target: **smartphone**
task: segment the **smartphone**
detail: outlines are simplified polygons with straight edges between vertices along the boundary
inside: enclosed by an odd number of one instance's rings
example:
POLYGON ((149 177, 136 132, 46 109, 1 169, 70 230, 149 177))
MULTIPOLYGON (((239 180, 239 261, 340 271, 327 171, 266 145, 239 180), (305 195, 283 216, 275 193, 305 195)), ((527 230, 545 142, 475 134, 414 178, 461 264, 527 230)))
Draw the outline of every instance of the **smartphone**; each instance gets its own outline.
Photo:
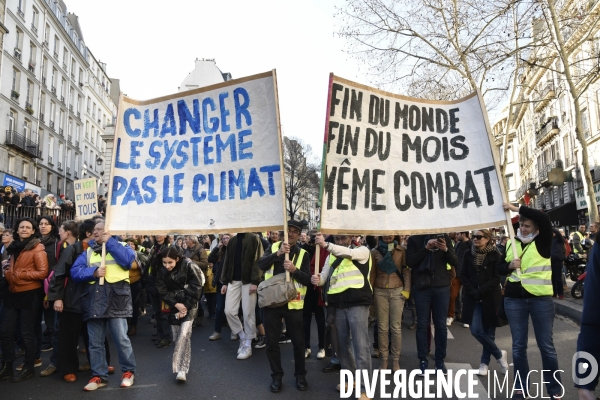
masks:
POLYGON ((437 236, 437 240, 440 241, 445 241, 445 237, 444 234, 438 234, 437 236))

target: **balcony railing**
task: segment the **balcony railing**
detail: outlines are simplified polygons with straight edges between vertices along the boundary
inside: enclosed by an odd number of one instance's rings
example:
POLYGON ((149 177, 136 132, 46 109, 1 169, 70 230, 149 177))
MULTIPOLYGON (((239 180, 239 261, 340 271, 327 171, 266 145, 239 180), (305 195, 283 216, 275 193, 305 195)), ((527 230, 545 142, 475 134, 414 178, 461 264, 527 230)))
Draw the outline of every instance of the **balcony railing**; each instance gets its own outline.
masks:
MULTIPOLYGON (((50 156, 48 158, 48 164, 50 165, 54 165, 53 162, 53 158, 54 157, 50 156)), ((49 188, 48 190, 50 190, 49 188)))
POLYGON ((44 122, 44 113, 40 113, 39 116, 39 118, 41 122, 44 122))
POLYGON ((36 184, 37 186, 41 186, 41 180, 36 180, 36 184))
POLYGON ((71 143, 72 143, 72 135, 68 135, 68 142, 71 143))
POLYGON ((21 61, 21 50, 19 48, 15 48, 14 51, 14 58, 18 60, 20 63, 21 61))
POLYGON ((62 95, 61 94, 60 100, 64 105, 65 103, 64 96, 62 95))
POLYGON ((63 169, 62 164, 59 160, 58 165, 58 170, 62 171, 63 169))
MULTIPOLYGON (((6 226, 11 226, 20 218, 30 218, 35 219, 41 216, 50 216, 56 223, 59 226, 65 221, 71 220, 75 218, 75 213, 74 209, 64 209, 60 207, 48 207, 46 202, 42 201, 40 205, 35 207, 31 206, 22 206, 18 207, 14 205, 1 203, 0 208, 0 212, 4 218, 4 222, 6 226)), ((47 184, 47 190, 51 192, 51 185, 47 184)))
POLYGON ((69 105, 69 110, 72 111, 73 111, 73 105, 71 105, 73 104, 69 105))
POLYGON ((54 130, 54 121, 50 120, 49 125, 50 128, 54 130))
POLYGON ((541 90, 537 99, 538 101, 534 108, 535 112, 539 112, 543 110, 550 101, 551 99, 555 97, 555 89, 553 81, 547 81, 546 85, 541 90))
POLYGON ((35 26, 33 22, 32 21, 31 27, 31 31, 33 31, 37 36, 37 33, 38 31, 36 26, 35 26))
POLYGON ((536 133, 536 142, 538 146, 541 146, 558 134, 560 130, 557 117, 550 117, 541 127, 536 133))
POLYGON ((51 86, 51 91, 55 96, 56 94, 56 88, 55 86, 51 86))
POLYGON ((59 128, 59 135, 64 137, 63 132, 63 128, 59 128))
POLYGON ((76 170, 74 173, 74 178, 76 179, 80 178, 78 177, 78 173, 76 170))
POLYGON ((78 148, 79 148, 79 142, 77 139, 75 142, 75 147, 78 148))
POLYGON ((70 168, 71 167, 67 167, 66 169, 66 173, 67 175, 71 175, 70 168))
POLYGON ((44 87, 48 87, 46 85, 46 77, 42 77, 42 84, 44 87))
POLYGON ((21 8, 17 8, 17 12, 20 17, 24 18, 24 14, 25 15, 22 9, 21 8))
POLYGON ((54 54, 53 53, 55 59, 58 59, 58 52, 55 51, 54 54))
POLYGON ((80 111, 77 111, 77 117, 80 118, 80 111))
POLYGON ((33 158, 40 158, 41 154, 38 143, 29 139, 15 131, 9 130, 6 133, 6 138, 5 145, 18 149, 28 154, 33 158))

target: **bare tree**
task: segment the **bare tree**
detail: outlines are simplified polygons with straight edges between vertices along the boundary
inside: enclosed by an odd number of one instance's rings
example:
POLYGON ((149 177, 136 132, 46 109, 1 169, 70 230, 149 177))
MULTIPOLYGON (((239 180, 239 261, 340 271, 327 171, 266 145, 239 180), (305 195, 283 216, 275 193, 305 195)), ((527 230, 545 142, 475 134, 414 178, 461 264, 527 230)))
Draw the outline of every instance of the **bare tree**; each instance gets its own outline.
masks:
POLYGON ((317 173, 320 167, 312 153, 312 149, 310 145, 304 143, 301 139, 284 137, 284 161, 286 188, 286 206, 289 219, 294 219, 297 212, 301 209, 307 209, 315 205, 309 203, 309 199, 314 199, 315 192, 318 198, 319 184, 319 178, 317 173))
POLYGON ((538 18, 533 25, 538 27, 534 40, 537 50, 536 54, 528 61, 534 71, 533 75, 535 79, 535 69, 542 70, 551 70, 559 74, 561 82, 556 87, 557 93, 563 85, 565 90, 569 95, 573 107, 575 120, 575 136, 581 147, 581 153, 583 173, 587 188, 587 200, 590 223, 598 222, 598 211, 596 199, 593 189, 593 180, 591 175, 587 145, 581 112, 580 99, 592 83, 596 82, 600 76, 599 50, 598 43, 589 44, 600 24, 600 6, 597 2, 586 2, 574 5, 566 0, 561 8, 557 8, 557 2, 550 0, 536 0, 540 8, 538 18))
POLYGON ((342 20, 340 34, 349 40, 348 51, 366 64, 377 84, 389 86, 401 86, 408 94, 416 97, 445 100, 459 98, 477 89, 484 95, 489 106, 493 106, 506 97, 506 92, 510 86, 510 76, 515 67, 509 68, 512 56, 515 52, 513 34, 512 8, 518 0, 363 0, 348 0, 346 7, 340 8, 338 13, 342 20))

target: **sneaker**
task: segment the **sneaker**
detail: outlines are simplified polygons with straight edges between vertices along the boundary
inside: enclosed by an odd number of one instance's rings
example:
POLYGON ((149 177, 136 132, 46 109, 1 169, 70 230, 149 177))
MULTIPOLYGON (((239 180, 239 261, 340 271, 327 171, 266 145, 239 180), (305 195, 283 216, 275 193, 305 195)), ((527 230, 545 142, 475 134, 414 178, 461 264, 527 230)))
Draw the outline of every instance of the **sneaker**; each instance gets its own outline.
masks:
POLYGON ((21 348, 19 348, 19 349, 15 351, 15 358, 18 358, 25 355, 25 350, 21 348))
MULTIPOLYGON (((42 365, 42 360, 40 359, 35 359, 34 363, 34 367, 41 367, 42 365)), ((20 371, 23 369, 23 363, 15 368, 15 370, 20 371)))
POLYGON ((238 356, 240 354, 245 346, 245 340, 240 339, 239 342, 239 346, 237 352, 238 356))
POLYGON ((463 328, 469 328, 469 324, 465 324, 467 323, 463 324, 463 328))
POLYGON ((219 332, 214 332, 210 337, 209 335, 209 340, 213 341, 221 339, 221 336, 219 332))
POLYGON ((177 373, 176 380, 180 382, 185 382, 186 380, 186 376, 185 372, 181 371, 177 373))
POLYGON ((152 324, 156 324, 156 320, 157 319, 153 318, 151 319, 150 319, 149 323, 152 324))
POLYGON ((284 334, 283 333, 280 337, 279 342, 280 344, 291 343, 291 339, 290 339, 284 334))
POLYGON ((308 348, 306 349, 305 350, 305 358, 309 358, 311 354, 311 350, 312 349, 308 348))
POLYGON ((162 348, 170 346, 172 343, 172 341, 167 339, 161 339, 157 344, 157 348, 162 348))
POLYGON ((79 366, 78 371, 85 372, 83 371, 88 371, 92 368, 91 367, 89 362, 87 362, 81 366, 79 366))
POLYGON ((53 347, 51 343, 43 343, 41 347, 41 351, 44 352, 52 351, 53 349, 53 347))
POLYGON ((255 349, 261 349, 266 347, 266 339, 264 335, 259 335, 256 343, 254 346, 255 349))
POLYGON ((561 300, 564 300, 565 298, 564 294, 560 295, 557 297, 561 300))
POLYGON ((326 354, 325 353, 325 349, 319 349, 318 353, 317 354, 317 359, 321 359, 325 358, 326 354))
POLYGON ((420 373, 417 375, 421 376, 425 376, 425 371, 428 367, 428 361, 426 360, 422 360, 419 365, 420 373))
POLYGON ((507 358, 507 351, 503 350, 501 350, 501 353, 502 355, 500 359, 498 359, 499 364, 500 364, 502 369, 502 373, 505 374, 508 372, 509 368, 509 366, 507 358))
POLYGON ((52 364, 49 364, 40 374, 40 376, 45 377, 49 376, 53 374, 57 371, 57 367, 52 364))
POLYGON ((451 326, 454 320, 454 318, 450 317, 449 316, 446 320, 446 324, 447 326, 451 326))
POLYGON ((447 369, 444 363, 445 362, 436 362, 436 375, 438 371, 441 371, 443 375, 447 375, 447 369))
POLYGON ((235 341, 239 340, 239 336, 236 334, 232 333, 230 339, 232 340, 230 341, 235 341))
POLYGON ((251 346, 243 346, 237 357, 238 360, 243 360, 249 358, 252 354, 252 350, 251 346))
POLYGON ((93 391, 99 388, 107 385, 108 381, 103 379, 99 377, 92 377, 90 381, 88 383, 84 388, 85 391, 93 391))
POLYGON ((134 374, 130 371, 126 371, 122 376, 122 381, 120 386, 123 387, 129 387, 133 385, 134 383, 134 374))
POLYGON ((478 371, 477 375, 482 376, 487 376, 488 374, 488 365, 483 363, 481 363, 479 367, 479 371, 478 371))

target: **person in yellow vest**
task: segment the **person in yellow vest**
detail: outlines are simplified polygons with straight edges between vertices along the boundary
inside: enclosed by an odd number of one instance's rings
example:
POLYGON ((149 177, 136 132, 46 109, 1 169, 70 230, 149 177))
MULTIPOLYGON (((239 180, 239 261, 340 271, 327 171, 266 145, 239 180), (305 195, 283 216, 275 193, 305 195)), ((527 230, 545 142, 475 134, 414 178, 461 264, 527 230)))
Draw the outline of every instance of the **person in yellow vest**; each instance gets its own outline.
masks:
POLYGON ((132 302, 129 281, 129 270, 135 258, 135 253, 132 248, 110 236, 109 232, 104 230, 104 220, 98 220, 94 229, 94 240, 89 242, 88 250, 78 257, 71 269, 71 277, 76 282, 87 282, 82 295, 83 320, 87 322, 89 338, 89 353, 92 378, 83 390, 92 391, 108 384, 108 369, 104 342, 107 329, 110 329, 112 338, 117 348, 119 361, 123 372, 121 387, 133 386, 136 363, 132 347, 127 334, 127 318, 132 317, 132 302), (101 268, 102 250, 102 243, 106 244, 105 266, 101 268), (100 285, 100 278, 104 278, 104 284, 100 285))
POLYGON ((272 382, 269 389, 273 392, 280 392, 282 387, 282 378, 284 373, 281 363, 279 340, 282 327, 282 319, 285 320, 287 331, 292 341, 294 354, 296 385, 297 389, 303 391, 308 388, 305 366, 305 344, 303 326, 303 305, 307 287, 310 283, 310 254, 299 247, 300 236, 303 226, 299 221, 289 220, 288 225, 288 243, 279 241, 272 244, 258 261, 259 268, 263 271, 265 280, 288 271, 297 289, 297 298, 283 306, 272 308, 263 308, 264 325, 266 334, 266 351, 272 371, 272 382), (285 253, 289 254, 289 260, 285 260, 285 253))
POLYGON ((577 254, 581 257, 586 258, 587 252, 582 246, 583 243, 586 237, 586 225, 580 225, 578 230, 574 232, 572 236, 573 248, 573 253, 577 254))
MULTIPOLYGON (((373 290, 369 281, 372 264, 371 254, 368 248, 361 245, 355 248, 352 244, 352 237, 345 235, 334 235, 336 244, 326 242, 322 234, 317 232, 315 243, 325 249, 330 253, 320 274, 311 276, 311 284, 323 286, 330 275, 327 297, 328 306, 335 308, 335 324, 337 329, 339 346, 338 351, 342 369, 350 369, 367 370, 370 377, 372 373, 372 368, 368 330, 369 307, 373 304, 373 290), (352 351, 350 353, 348 343, 352 346, 352 351), (331 275, 329 269, 333 269, 331 275)), ((364 384, 361 381, 361 399, 366 399, 364 384)))
POLYGON ((555 310, 552 298, 553 292, 551 262, 551 249, 553 234, 550 218, 544 212, 523 206, 518 207, 504 202, 502 208, 519 213, 519 227, 515 241, 518 258, 513 257, 512 242, 507 243, 505 261, 498 266, 500 275, 508 275, 504 296, 504 307, 511 331, 516 392, 512 398, 517 399, 528 398, 529 391, 528 384, 529 365, 527 355, 528 331, 530 316, 534 331, 537 345, 541 353, 543 372, 543 378, 550 398, 559 399, 563 391, 560 378, 557 353, 553 341, 553 325, 555 310))

